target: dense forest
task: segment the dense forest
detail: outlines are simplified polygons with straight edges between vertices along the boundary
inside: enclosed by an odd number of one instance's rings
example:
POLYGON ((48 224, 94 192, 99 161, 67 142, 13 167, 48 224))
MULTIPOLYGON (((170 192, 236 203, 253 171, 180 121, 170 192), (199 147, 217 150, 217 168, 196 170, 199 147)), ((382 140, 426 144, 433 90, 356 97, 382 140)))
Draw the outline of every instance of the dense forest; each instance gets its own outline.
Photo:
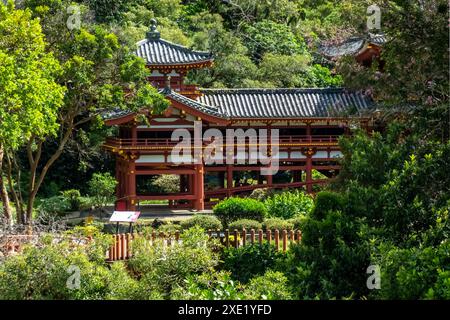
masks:
POLYGON ((189 82, 212 88, 341 87, 363 91, 376 101, 380 110, 379 127, 384 129, 370 135, 355 129, 353 137, 339 141, 344 154, 342 172, 327 191, 318 194, 310 214, 302 220, 303 244, 293 248, 288 257, 270 266, 275 270, 284 273, 292 297, 300 299, 362 298, 405 299, 433 298, 450 299, 450 215, 450 178, 448 171, 450 162, 449 53, 449 8, 446 0, 378 0, 381 14, 381 29, 369 30, 366 24, 372 13, 367 10, 373 1, 358 0, 118 0, 24 0, 17 3, 17 11, 0 4, 0 88, 9 88, 0 92, 0 183, 4 215, 12 220, 7 194, 12 199, 17 223, 32 221, 37 200, 52 197, 72 188, 87 193, 93 172, 113 172, 114 163, 100 147, 110 130, 103 126, 99 113, 115 108, 136 110, 144 106, 152 106, 154 113, 165 109, 167 102, 145 80, 146 72, 144 62, 132 55, 136 42, 144 38, 153 17, 163 38, 199 50, 210 51, 214 56, 214 68, 189 73, 189 82), (321 47, 340 43, 351 37, 368 37, 369 33, 381 33, 387 38, 381 53, 382 64, 375 62, 369 67, 360 66, 352 56, 328 59, 321 54, 321 47), (366 268, 373 263, 381 267, 382 290, 369 291, 365 286, 366 268), (32 80, 38 82, 39 91, 13 84, 32 80), (15 73, 16 66, 23 66, 23 73, 15 73), (68 20, 74 28, 65 28, 68 20), (20 103, 20 109, 8 107, 20 103))

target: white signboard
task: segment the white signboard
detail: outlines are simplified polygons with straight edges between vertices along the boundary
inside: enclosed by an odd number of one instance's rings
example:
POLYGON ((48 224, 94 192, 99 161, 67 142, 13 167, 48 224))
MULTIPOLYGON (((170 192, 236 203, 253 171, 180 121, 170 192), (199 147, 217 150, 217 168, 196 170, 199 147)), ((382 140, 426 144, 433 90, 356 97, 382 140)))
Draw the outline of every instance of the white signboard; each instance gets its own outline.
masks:
POLYGON ((133 211, 114 211, 109 221, 112 222, 136 222, 139 217, 140 213, 141 212, 133 211))

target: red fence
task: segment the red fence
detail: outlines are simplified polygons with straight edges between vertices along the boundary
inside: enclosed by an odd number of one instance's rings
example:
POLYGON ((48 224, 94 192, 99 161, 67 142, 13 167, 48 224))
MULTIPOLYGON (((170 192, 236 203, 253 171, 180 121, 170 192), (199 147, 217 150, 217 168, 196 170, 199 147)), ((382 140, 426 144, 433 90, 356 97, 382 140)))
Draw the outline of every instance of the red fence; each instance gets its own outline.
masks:
POLYGON ((8 236, 1 237, 0 240, 0 251, 1 251, 6 255, 13 254, 21 252, 24 244, 33 243, 39 238, 35 235, 6 235, 8 236))
MULTIPOLYGON (((232 247, 237 248, 248 245, 255 244, 261 245, 264 243, 274 244, 276 250, 286 252, 290 243, 300 243, 302 238, 302 234, 300 230, 269 230, 265 231, 261 230, 248 230, 243 229, 242 231, 235 230, 231 231, 227 230, 223 231, 219 230, 209 230, 208 233, 209 238, 219 239, 222 244, 226 247, 232 247)), ((107 253, 108 261, 117 261, 129 259, 132 255, 131 244, 136 234, 125 233, 113 235, 113 243, 107 253)), ((157 240, 162 240, 166 245, 170 246, 176 243, 181 243, 179 231, 173 233, 153 232, 148 240, 151 245, 157 240)))

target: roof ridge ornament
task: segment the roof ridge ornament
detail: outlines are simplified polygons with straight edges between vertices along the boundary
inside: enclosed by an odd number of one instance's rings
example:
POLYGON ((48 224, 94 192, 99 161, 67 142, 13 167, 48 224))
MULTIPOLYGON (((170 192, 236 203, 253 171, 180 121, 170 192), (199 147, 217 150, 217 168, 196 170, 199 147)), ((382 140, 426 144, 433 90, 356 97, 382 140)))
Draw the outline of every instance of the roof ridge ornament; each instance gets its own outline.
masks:
POLYGON ((146 36, 148 40, 156 40, 160 39, 160 33, 157 29, 157 20, 153 18, 150 21, 150 29, 147 33, 146 36))

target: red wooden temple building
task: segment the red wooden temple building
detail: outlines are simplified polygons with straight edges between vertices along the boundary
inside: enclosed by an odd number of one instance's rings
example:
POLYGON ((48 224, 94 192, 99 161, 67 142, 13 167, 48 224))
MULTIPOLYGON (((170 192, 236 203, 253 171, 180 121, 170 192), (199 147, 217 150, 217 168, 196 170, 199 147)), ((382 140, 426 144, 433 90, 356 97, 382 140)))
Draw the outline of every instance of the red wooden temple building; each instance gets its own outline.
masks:
MULTIPOLYGON (((338 88, 302 89, 202 89, 184 82, 187 73, 193 69, 212 67, 214 58, 208 53, 196 51, 161 39, 154 22, 145 40, 138 42, 136 54, 146 60, 151 73, 149 80, 170 101, 170 106, 161 115, 152 115, 144 110, 140 114, 119 110, 104 117, 107 125, 118 127, 118 136, 107 139, 104 147, 115 155, 116 161, 116 177, 118 181, 116 208, 120 210, 135 210, 137 205, 144 200, 168 200, 171 207, 201 210, 226 197, 245 195, 258 188, 304 188, 309 192, 314 191, 314 186, 322 184, 339 172, 339 159, 341 155, 337 141, 339 136, 346 134, 353 125, 368 128, 372 125, 368 110, 372 109, 373 102, 361 93, 338 88), (213 141, 202 141, 192 146, 182 163, 172 152, 178 141, 173 141, 172 134, 176 129, 186 129, 194 135, 195 127, 202 134, 211 128, 225 136, 228 129, 241 129, 245 132, 250 129, 278 130, 277 154, 271 154, 278 162, 278 172, 273 175, 261 175, 261 168, 269 165, 250 161, 250 148, 252 143, 261 144, 260 140, 246 139, 242 147, 245 153, 238 153, 235 146, 225 152, 214 153, 214 157, 233 159, 233 163, 222 161, 210 164, 203 158, 192 162, 198 149, 203 150, 213 141), (147 191, 145 182, 153 177, 168 174, 179 176, 179 192, 161 194, 147 191), (148 121, 142 121, 142 116, 146 117, 148 121)), ((224 149, 228 142, 224 140, 224 149)))

